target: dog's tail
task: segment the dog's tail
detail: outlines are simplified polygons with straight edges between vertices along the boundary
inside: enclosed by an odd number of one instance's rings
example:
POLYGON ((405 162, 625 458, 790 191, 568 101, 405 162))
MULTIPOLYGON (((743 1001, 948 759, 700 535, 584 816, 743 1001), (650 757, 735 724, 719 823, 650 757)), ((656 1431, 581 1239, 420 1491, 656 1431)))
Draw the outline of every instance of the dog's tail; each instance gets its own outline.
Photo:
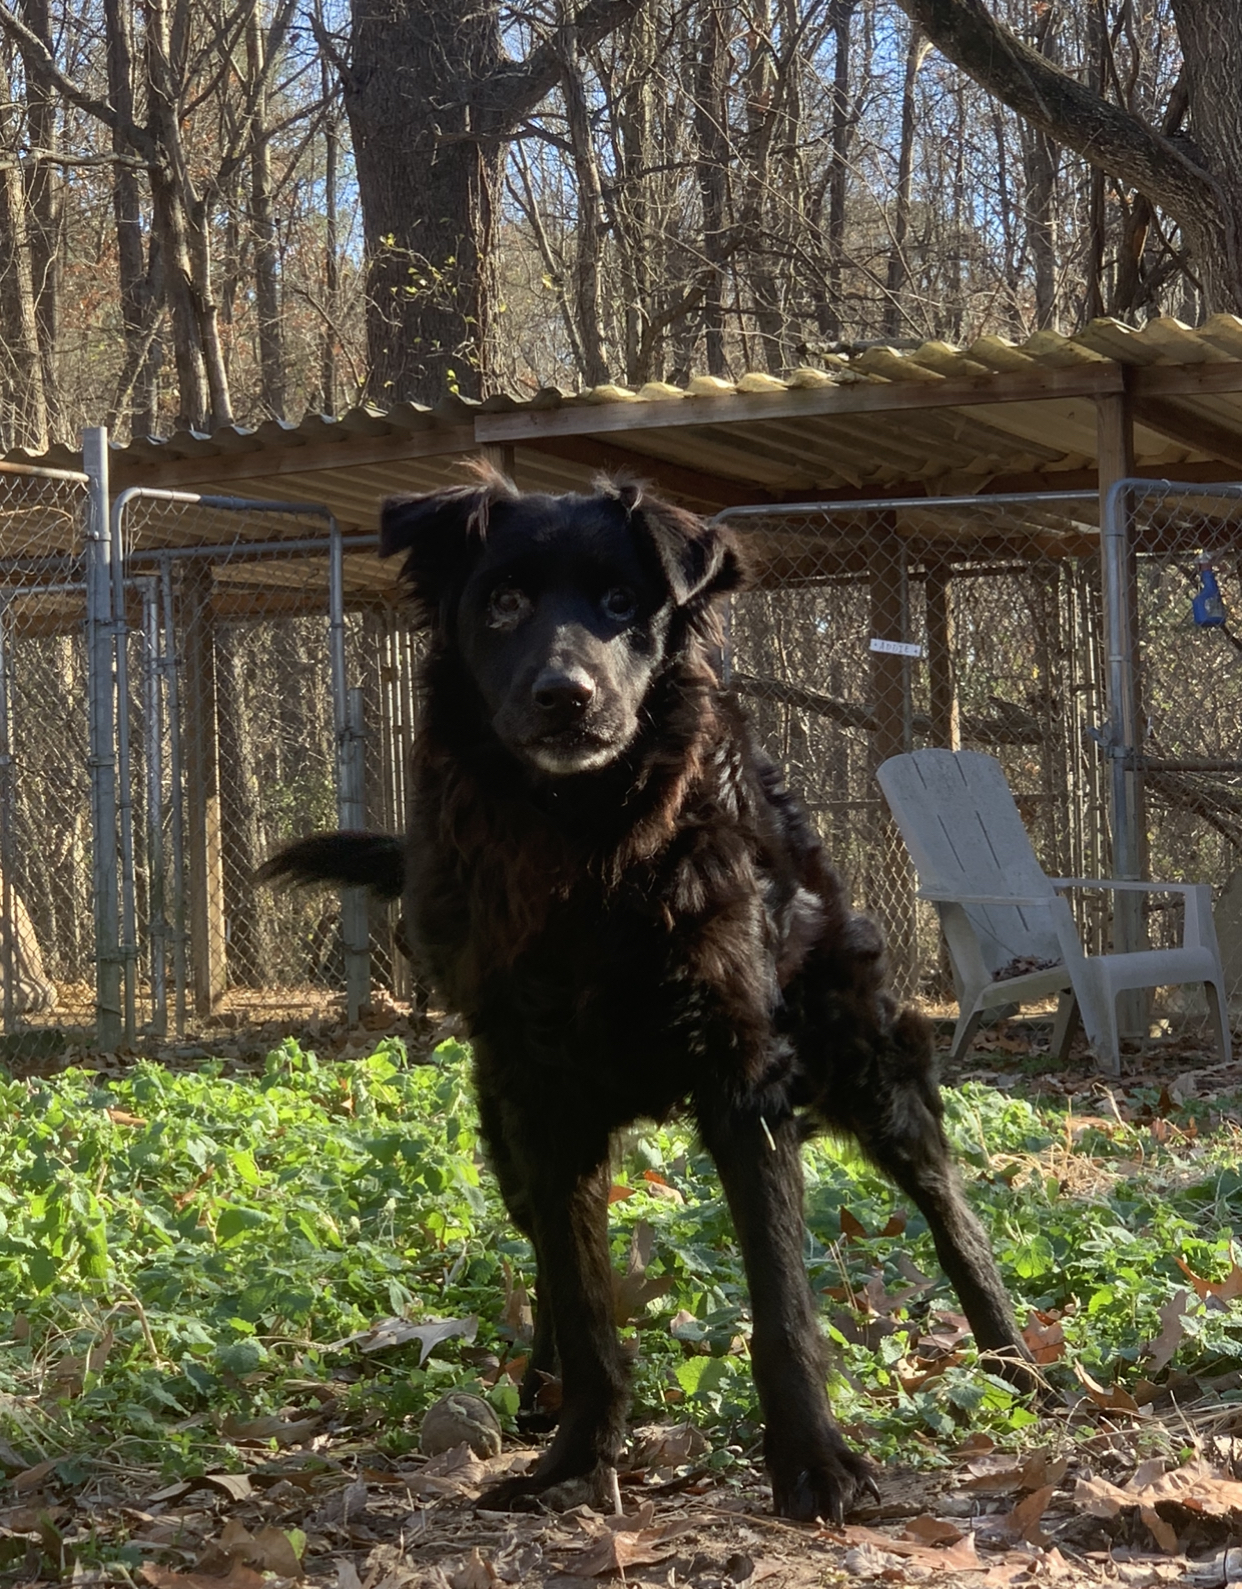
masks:
POLYGON ((403 889, 405 866, 403 840, 393 835, 360 831, 316 834, 289 845, 267 860, 256 872, 256 882, 307 886, 318 883, 365 888, 381 900, 399 899, 403 889))

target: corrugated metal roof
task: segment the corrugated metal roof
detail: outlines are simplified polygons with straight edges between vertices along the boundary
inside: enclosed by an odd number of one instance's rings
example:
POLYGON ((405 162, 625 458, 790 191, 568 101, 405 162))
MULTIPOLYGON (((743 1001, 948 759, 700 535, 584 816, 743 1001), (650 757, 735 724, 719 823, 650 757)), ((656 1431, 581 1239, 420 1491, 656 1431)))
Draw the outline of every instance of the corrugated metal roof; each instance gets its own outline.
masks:
MULTIPOLYGON (((112 450, 114 485, 150 484, 322 502, 347 526, 371 528, 378 499, 395 491, 431 489, 455 478, 458 458, 488 446, 531 490, 580 487, 598 467, 622 465, 649 475, 669 494, 703 511, 746 501, 881 495, 938 495, 1090 485, 1096 466, 1098 397, 1127 393, 1133 407, 1135 464, 1140 472, 1204 479, 1242 477, 1242 318, 1219 314, 1195 329, 1165 316, 1136 329, 1105 318, 1070 337, 1044 330, 1018 343, 989 334, 960 349, 938 340, 906 350, 875 346, 779 377, 752 371, 733 382, 700 375, 682 387, 654 381, 635 391, 611 384, 572 394, 547 388, 524 402, 502 395, 477 404, 450 396, 432 409, 404 403, 384 412, 358 407, 336 418, 310 413, 298 424, 270 421, 253 429, 231 426, 206 435, 180 430, 164 440, 138 439, 112 450)), ((37 460, 16 452, 13 459, 70 468, 79 461, 74 450, 58 446, 37 460)))

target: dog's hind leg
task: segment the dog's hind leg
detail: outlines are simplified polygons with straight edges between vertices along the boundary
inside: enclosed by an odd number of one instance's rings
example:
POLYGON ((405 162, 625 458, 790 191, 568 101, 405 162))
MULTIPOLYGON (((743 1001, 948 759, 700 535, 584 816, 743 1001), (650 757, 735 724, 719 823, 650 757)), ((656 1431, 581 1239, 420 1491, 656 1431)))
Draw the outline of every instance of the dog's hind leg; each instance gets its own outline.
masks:
POLYGON ((716 1096, 696 1096, 696 1110, 703 1140, 716 1161, 745 1260, 753 1321, 751 1352, 753 1372, 765 1419, 765 1460, 772 1480, 775 1509, 781 1515, 808 1521, 818 1517, 838 1523, 862 1494, 878 1495, 868 1461, 850 1450, 831 1418, 825 1387, 824 1345, 805 1271, 800 1126, 792 1117, 766 1122, 755 1105, 732 1106, 716 1096))
POLYGON ((830 1127, 845 1129, 855 1137, 865 1154, 913 1200, 928 1222, 943 1270, 956 1291, 981 1353, 988 1355, 990 1366, 1024 1390, 1038 1385, 986 1234, 966 1201, 942 1125, 943 1107, 935 1079, 929 1026, 912 1011, 903 1011, 886 1034, 876 1033, 869 1043, 872 1053, 823 1093, 813 1112, 830 1127))

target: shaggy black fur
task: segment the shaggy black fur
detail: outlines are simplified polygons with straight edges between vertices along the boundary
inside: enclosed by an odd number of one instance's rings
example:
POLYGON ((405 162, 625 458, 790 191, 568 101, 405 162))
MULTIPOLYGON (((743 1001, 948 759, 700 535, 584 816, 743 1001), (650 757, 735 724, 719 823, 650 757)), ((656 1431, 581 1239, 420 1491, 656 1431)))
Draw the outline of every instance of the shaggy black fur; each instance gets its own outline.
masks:
POLYGON ((1026 1354, 984 1234, 965 1203, 946 1147, 927 1024, 886 994, 880 934, 852 909, 816 835, 708 666, 713 599, 741 583, 739 551, 728 534, 622 484, 588 496, 520 496, 501 476, 483 475, 480 485, 387 503, 382 520, 382 550, 406 552, 405 579, 430 637, 404 863, 387 836, 319 836, 287 849, 266 867, 267 877, 367 885, 391 896, 402 883, 407 932, 419 968, 470 1026, 482 1123, 493 1166, 514 1223, 531 1238, 538 1260, 537 1335, 522 1399, 533 1425, 535 1393, 558 1357, 564 1396, 557 1434, 532 1472, 494 1489, 481 1504, 502 1507, 610 1494, 626 1421, 626 1374, 613 1323, 607 1224, 610 1138, 620 1127, 688 1105, 719 1168, 746 1262, 753 1313, 752 1364, 766 1420, 765 1454, 779 1514, 838 1519, 874 1484, 868 1462, 847 1447, 828 1412, 821 1333, 803 1265, 801 1142, 814 1129, 848 1133, 923 1211, 981 1350, 997 1353, 1020 1378, 1026 1354))

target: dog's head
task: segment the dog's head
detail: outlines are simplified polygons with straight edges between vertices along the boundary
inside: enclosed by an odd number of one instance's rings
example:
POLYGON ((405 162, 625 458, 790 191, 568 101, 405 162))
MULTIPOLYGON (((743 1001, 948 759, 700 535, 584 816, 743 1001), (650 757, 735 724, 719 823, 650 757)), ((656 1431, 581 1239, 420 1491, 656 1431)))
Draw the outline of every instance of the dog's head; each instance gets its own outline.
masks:
POLYGON ((543 775, 559 777, 600 770, 622 755, 639 734, 644 703, 656 680, 702 629, 713 598, 739 586, 742 565, 729 533, 644 494, 638 484, 606 482, 595 495, 523 495, 501 475, 483 471, 479 484, 387 502, 381 519, 381 554, 406 553, 404 576, 423 622, 460 657, 477 688, 495 734, 510 752, 543 775))

